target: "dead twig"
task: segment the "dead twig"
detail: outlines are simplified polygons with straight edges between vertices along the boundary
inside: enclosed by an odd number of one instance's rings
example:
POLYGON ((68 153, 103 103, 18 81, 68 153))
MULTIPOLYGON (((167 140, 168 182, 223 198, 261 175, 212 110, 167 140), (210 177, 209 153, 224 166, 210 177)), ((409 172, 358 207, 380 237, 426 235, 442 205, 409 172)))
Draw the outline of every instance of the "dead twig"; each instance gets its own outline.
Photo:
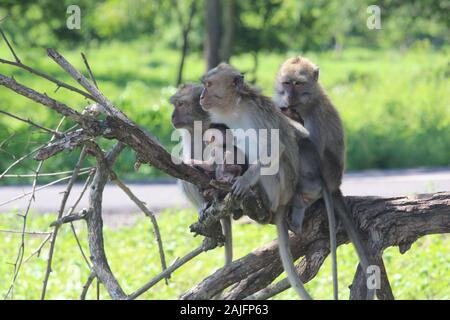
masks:
POLYGON ((8 116, 15 119, 26 123, 37 128, 46 132, 54 135, 57 137, 59 137, 61 133, 51 129, 46 128, 34 122, 29 119, 25 119, 17 116, 5 111, 1 110, 0 109, 0 113, 8 116))
MULTIPOLYGON (((153 212, 149 210, 147 206, 138 198, 134 194, 120 179, 118 179, 116 174, 113 172, 112 177, 113 175, 112 181, 135 203, 147 217, 149 217, 153 225, 153 229, 156 241, 158 246, 160 258, 162 268, 163 272, 167 267, 164 250, 160 230, 155 216, 153 212)), ((167 285, 167 281, 168 277, 166 280, 167 285)))
MULTIPOLYGON (((86 150, 84 147, 81 151, 77 164, 76 164, 72 175, 70 179, 64 192, 59 211, 58 210, 58 215, 57 219, 60 220, 64 212, 67 201, 73 186, 77 178, 83 161, 84 161, 86 154, 86 150)), ((55 225, 52 237, 48 256, 46 272, 44 277, 43 286, 41 294, 41 300, 44 300, 48 283, 49 277, 52 270, 52 260, 57 237, 59 228, 60 225, 55 225)))
MULTIPOLYGON (((25 247, 25 235, 29 210, 30 210, 32 201, 34 201, 38 176, 44 162, 40 160, 35 171, 35 175, 32 186, 31 196, 29 200, 24 214, 20 216, 23 218, 22 229, 21 241, 15 263, 14 264, 13 278, 10 286, 5 296, 6 299, 11 295, 13 298, 13 292, 16 280, 18 276, 23 262, 25 247)), ((57 126, 56 130, 57 132, 65 119, 64 117, 63 117, 57 126)), ((50 140, 50 141, 54 139, 56 135, 53 135, 50 140)))

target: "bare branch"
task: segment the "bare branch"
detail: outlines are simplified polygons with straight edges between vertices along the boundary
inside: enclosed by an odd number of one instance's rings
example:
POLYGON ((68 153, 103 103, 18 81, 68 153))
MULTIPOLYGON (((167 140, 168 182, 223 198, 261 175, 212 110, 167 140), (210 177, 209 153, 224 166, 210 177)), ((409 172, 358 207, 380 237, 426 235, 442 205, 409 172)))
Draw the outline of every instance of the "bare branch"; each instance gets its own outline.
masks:
POLYGON ((26 231, 10 230, 0 229, 0 233, 5 233, 18 234, 23 235, 21 234, 32 235, 45 235, 47 236, 51 234, 53 232, 35 231, 26 231))
POLYGON ((59 133, 54 130, 46 128, 38 124, 37 124, 29 119, 25 119, 17 116, 5 111, 1 110, 0 109, 0 113, 4 114, 8 116, 23 122, 30 124, 30 125, 47 132, 56 136, 57 137, 61 134, 59 133))
MULTIPOLYGON (((58 183, 69 179, 72 178, 69 176, 65 176, 67 177, 64 177, 44 185, 35 189, 35 192, 42 190, 58 183)), ((31 192, 26 192, 25 194, 21 195, 0 203, 0 207, 7 204, 25 197, 25 196, 29 195, 33 193, 33 191, 29 191, 31 192)), ((89 173, 89 171, 79 172, 79 176, 89 173)))
MULTIPOLYGON (((396 197, 392 198, 370 197, 345 197, 346 203, 367 242, 380 255, 384 249, 391 246, 408 247, 419 238, 428 234, 450 233, 450 192, 445 192, 423 195, 416 197, 396 197)), ((251 282, 241 288, 248 296, 262 289, 261 284, 264 280, 267 286, 283 271, 278 253, 277 243, 275 241, 235 261, 227 267, 219 270, 183 295, 182 299, 208 299, 217 293, 236 283, 243 281, 260 270, 265 270, 259 274, 259 282, 253 287, 251 282)), ((309 248, 318 241, 324 241, 325 250, 327 249, 328 229, 327 220, 323 202, 319 201, 307 212, 304 222, 302 237, 291 237, 290 241, 293 257, 297 259, 307 253, 309 248)), ((341 245, 349 241, 343 226, 339 225, 337 232, 337 243, 341 245)), ((232 297, 240 295, 236 291, 232 297)))
MULTIPOLYGON (((84 161, 86 154, 86 150, 84 147, 81 151, 78 161, 76 164, 71 177, 64 192, 64 193, 58 213, 57 221, 61 219, 64 212, 67 201, 73 186, 78 176, 83 161, 84 161)), ((55 246, 59 228, 60 224, 56 224, 54 229, 52 237, 48 256, 47 265, 46 271, 43 283, 43 288, 41 294, 41 300, 45 299, 47 285, 51 271, 52 261, 55 246)))
POLYGON ((130 120, 119 110, 93 85, 78 71, 61 55, 57 51, 53 49, 47 49, 48 55, 62 68, 69 74, 90 93, 95 99, 99 103, 104 106, 109 115, 114 116, 129 124, 133 124, 131 120, 130 120))
POLYGON ((57 101, 44 94, 42 94, 15 81, 15 79, 0 74, 0 84, 14 91, 19 94, 32 100, 36 102, 44 105, 50 108, 64 116, 68 117, 68 118, 77 122, 82 122, 82 115, 78 112, 70 108, 64 104, 57 101))
MULTIPOLYGON (((5 296, 6 297, 12 296, 16 280, 18 276, 23 262, 25 249, 25 235, 27 224, 27 219, 31 205, 32 201, 34 201, 35 191, 36 193, 37 188, 36 188, 38 176, 44 162, 40 160, 35 171, 35 175, 32 186, 31 196, 29 200, 24 214, 20 216, 23 218, 22 228, 21 243, 19 249, 16 260, 14 264, 14 268, 13 277, 11 284, 5 296)), ((60 121, 56 129, 57 132, 65 119, 64 116, 60 121)), ((50 140, 50 141, 54 139, 56 135, 53 135, 50 140)))
POLYGON ((93 138, 89 135, 88 135, 84 129, 78 129, 78 130, 60 135, 60 138, 50 143, 40 150, 33 159, 40 160, 45 160, 62 152, 67 150, 70 151, 77 147, 81 145, 86 141, 93 138))
POLYGON ((176 270, 200 254, 205 251, 204 247, 200 246, 183 257, 177 260, 172 264, 163 272, 159 274, 152 279, 142 287, 133 293, 128 296, 128 299, 133 300, 135 299, 147 291, 156 284, 163 279, 168 277, 176 270))
MULTIPOLYGON (((7 173, 14 167, 24 160, 40 150, 45 147, 46 144, 44 144, 42 145, 19 158, 15 161, 9 166, 5 170, 1 175, 0 173, 0 179, 1 179, 6 176, 7 173)), ((0 206, 2 205, 1 203, 0 206)))
POLYGON ((126 299, 127 297, 117 280, 114 276, 107 260, 104 248, 102 210, 102 196, 104 188, 108 180, 110 172, 110 167, 113 163, 124 146, 120 144, 116 144, 110 152, 104 157, 101 151, 98 154, 98 149, 94 147, 94 151, 97 158, 96 172, 90 187, 89 204, 89 209, 87 219, 89 246, 93 266, 93 270, 99 280, 103 283, 112 299, 126 299))
POLYGON ((57 88, 61 88, 61 87, 74 92, 83 96, 88 99, 93 100, 91 101, 96 101, 94 97, 84 91, 63 82, 43 72, 39 71, 21 63, 16 62, 3 59, 0 58, 0 63, 1 63, 17 67, 22 69, 32 74, 34 74, 47 80, 57 85, 57 88))
POLYGON ((52 235, 52 232, 50 232, 47 236, 33 253, 31 253, 29 257, 25 259, 23 263, 25 264, 26 263, 34 256, 36 255, 39 256, 42 250, 45 245, 50 239, 52 235))
MULTIPOLYGON (((10 51, 14 57, 17 62, 20 63, 20 59, 19 59, 11 45, 6 36, 1 28, 0 29, 0 33, 2 37, 7 45, 10 51)), ((3 17, 2 21, 4 19, 3 17)))
POLYGON ((135 195, 120 179, 119 180, 117 176, 112 170, 112 180, 119 188, 123 190, 126 195, 140 208, 147 217, 149 217, 153 225, 154 234, 158 245, 159 252, 162 269, 163 272, 167 267, 165 255, 161 235, 157 221, 155 216, 153 212, 149 210, 147 206, 138 198, 135 195))
POLYGON ((96 88, 98 89, 98 85, 93 74, 89 64, 86 57, 84 53, 81 53, 82 58, 87 69, 90 77, 96 88))
MULTIPOLYGON (((39 177, 50 176, 54 176, 72 174, 73 172, 73 170, 68 170, 70 171, 53 172, 45 173, 40 173, 39 177)), ((6 174, 2 177, 9 178, 25 178, 34 177, 34 174, 6 174)), ((81 172, 86 171, 88 171, 92 169, 92 167, 85 167, 80 169, 81 172)))
POLYGON ((86 282, 83 286, 82 292, 80 296, 80 300, 85 300, 88 292, 89 288, 96 277, 95 273, 93 272, 91 272, 86 282))
POLYGON ((88 212, 86 209, 82 209, 81 211, 75 214, 69 214, 58 219, 50 224, 51 227, 60 227, 62 224, 69 223, 80 220, 85 220, 88 212))

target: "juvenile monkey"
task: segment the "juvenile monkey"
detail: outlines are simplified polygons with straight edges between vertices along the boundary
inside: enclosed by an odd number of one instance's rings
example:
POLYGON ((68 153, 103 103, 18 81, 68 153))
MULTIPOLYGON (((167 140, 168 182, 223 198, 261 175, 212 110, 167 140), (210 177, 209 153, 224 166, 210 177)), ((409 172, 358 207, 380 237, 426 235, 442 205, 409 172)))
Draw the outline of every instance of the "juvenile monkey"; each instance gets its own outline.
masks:
POLYGON ((313 161, 317 156, 316 150, 308 138, 306 131, 300 132, 290 122, 275 106, 270 98, 264 96, 257 90, 245 83, 242 74, 228 64, 222 64, 209 71, 202 77, 203 89, 200 99, 201 108, 210 113, 212 122, 223 123, 232 129, 237 141, 248 141, 249 148, 258 146, 257 152, 253 153, 246 147, 244 151, 249 160, 249 167, 243 176, 238 177, 233 185, 232 190, 233 195, 239 197, 246 193, 254 184, 260 183, 268 198, 270 209, 274 216, 278 234, 279 248, 281 259, 291 285, 303 299, 312 299, 304 287, 297 274, 292 255, 289 246, 289 237, 287 225, 288 216, 292 207, 294 217, 304 211, 304 204, 297 195, 298 188, 315 198, 320 198, 321 193, 327 191, 322 189, 322 182, 318 161, 313 161), (271 139, 266 139, 258 131, 256 135, 247 134, 249 129, 259 130, 264 129, 269 130, 272 135, 279 129, 279 150, 272 150, 272 144, 271 139), (262 160, 267 156, 264 151, 271 150, 272 164, 278 165, 278 170, 266 174, 262 172, 263 166, 262 160))
MULTIPOLYGON (((199 101, 202 90, 202 85, 186 84, 181 86, 177 92, 169 99, 174 108, 171 120, 174 127, 178 129, 185 129, 190 133, 182 136, 183 150, 183 156, 184 160, 190 159, 195 156, 193 139, 194 135, 194 121, 201 121, 202 129, 202 134, 210 125, 210 119, 208 114, 200 107, 199 101)), ((196 208, 200 212, 205 204, 205 200, 203 194, 197 187, 190 183, 185 181, 181 181, 182 189, 188 199, 196 208)), ((232 236, 231 216, 220 220, 225 239, 225 265, 231 264, 233 257, 232 236)))
MULTIPOLYGON (((299 121, 294 115, 298 115, 304 126, 310 133, 310 137, 317 149, 320 159, 320 163, 323 173, 323 177, 329 190, 333 196, 333 200, 336 210, 346 229, 351 240, 354 244, 363 270, 367 270, 369 265, 368 252, 362 242, 354 221, 345 205, 340 189, 344 168, 344 156, 345 150, 343 126, 338 112, 323 89, 318 82, 319 74, 319 68, 306 58, 300 57, 295 57, 284 62, 280 68, 276 80, 274 100, 281 111, 294 120, 299 121)), ((367 298, 372 299, 374 294, 373 290, 369 290, 367 298)))
POLYGON ((223 124, 217 124, 213 123, 209 127, 205 134, 208 140, 207 151, 208 154, 205 161, 192 159, 189 163, 200 168, 209 173, 215 180, 231 183, 235 181, 237 177, 242 175, 246 170, 249 165, 245 162, 240 164, 238 160, 243 158, 244 160, 246 155, 234 145, 232 134, 227 126, 223 124))

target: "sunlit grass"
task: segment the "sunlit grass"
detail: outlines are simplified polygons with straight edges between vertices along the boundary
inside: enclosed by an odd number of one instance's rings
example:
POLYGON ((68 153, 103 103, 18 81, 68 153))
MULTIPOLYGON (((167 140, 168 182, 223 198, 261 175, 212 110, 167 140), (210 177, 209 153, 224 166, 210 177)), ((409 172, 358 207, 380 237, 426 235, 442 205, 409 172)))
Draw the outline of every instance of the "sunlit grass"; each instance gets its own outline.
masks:
MULTIPOLYGON (((392 286, 397 299, 449 299, 450 259, 448 254, 449 240, 448 235, 435 235, 425 237, 416 242, 406 254, 400 256, 398 248, 390 248, 385 251, 384 258, 392 286)), ((161 271, 157 248, 149 219, 137 218, 136 224, 115 229, 105 228, 105 240, 107 255, 113 271, 126 292, 130 293, 161 271)), ((52 272, 48 288, 47 299, 78 299, 89 272, 79 252, 69 226, 63 226, 57 240, 52 272)), ((141 297, 145 299, 174 299, 220 267, 223 262, 223 249, 217 249, 200 256, 172 275, 168 287, 163 281, 141 297)), ((192 210, 166 210, 158 217, 167 257, 168 263, 190 251, 201 243, 200 237, 195 238, 188 232, 188 227, 196 218, 196 213, 192 210)), ((48 246, 39 255, 23 265, 14 292, 14 299, 39 299, 45 271, 48 246)), ((258 247, 269 242, 275 238, 275 227, 235 223, 234 228, 235 258, 241 257, 258 247)), ((13 267, 10 263, 14 262, 20 242, 20 236, 15 234, 0 233, 0 294, 6 293, 12 279, 13 267)), ((338 252, 338 261, 341 298, 348 298, 348 286, 351 282, 357 259, 351 245, 340 246, 338 252)), ((319 273, 306 287, 316 299, 330 299, 332 295, 330 263, 328 258, 319 273)), ((29 219, 28 230, 50 231, 49 225, 55 218, 55 214, 43 215, 32 213, 29 219)), ((0 229, 19 230, 22 220, 13 213, 1 213, 0 218, 0 229)), ((25 258, 29 256, 41 243, 43 236, 26 236, 25 258)), ((86 228, 84 222, 75 222, 84 249, 88 253, 86 228)), ((297 299, 296 295, 291 289, 276 297, 280 299, 297 299)), ((96 296, 93 288, 88 295, 91 300, 96 296)), ((109 298, 103 287, 101 297, 105 299, 109 298)))

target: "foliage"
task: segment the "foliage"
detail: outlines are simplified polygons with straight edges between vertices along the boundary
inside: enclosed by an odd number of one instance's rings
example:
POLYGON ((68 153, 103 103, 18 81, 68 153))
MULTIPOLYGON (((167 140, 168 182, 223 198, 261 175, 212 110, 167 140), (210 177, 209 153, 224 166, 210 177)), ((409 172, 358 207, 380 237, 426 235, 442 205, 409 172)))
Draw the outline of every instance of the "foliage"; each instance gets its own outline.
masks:
MULTIPOLYGON (((344 121, 347 137, 347 169, 386 168, 425 166, 448 166, 450 157, 450 106, 449 78, 450 70, 448 47, 436 52, 425 39, 406 52, 386 50, 347 49, 339 53, 333 52, 312 53, 307 55, 321 67, 321 81, 341 113, 344 121)), ((169 49, 153 50, 151 44, 144 40, 131 43, 112 42, 86 51, 89 60, 102 91, 132 118, 159 138, 163 144, 169 147, 174 144, 169 140, 173 129, 170 123, 171 108, 167 98, 176 90, 171 85, 176 79, 177 52, 169 49)), ((14 159, 49 139, 48 135, 35 130, 30 132, 26 125, 2 115, 0 122, 0 170, 4 170, 14 159)), ((1 87, 0 104, 2 109, 31 119, 53 129, 60 119, 46 108, 29 101, 1 87)), ((17 80, 49 94, 81 111, 88 102, 62 88, 54 94, 55 86, 17 69, 0 65, 2 73, 14 76, 17 80)), ((286 54, 265 53, 260 56, 262 68, 257 71, 258 84, 268 96, 272 94, 273 83, 277 68, 284 59, 298 52, 290 52, 286 54)), ((50 62, 41 48, 25 50, 18 46, 17 51, 24 62, 64 80, 74 83, 56 65, 50 62)), ((159 171, 144 165, 138 173, 133 170, 134 156, 131 151, 127 151, 119 158, 117 171, 126 179, 147 179, 162 176, 159 171)), ((76 160, 77 152, 57 156, 44 165, 43 171, 71 170, 76 160)), ((185 73, 187 82, 198 81, 203 71, 200 56, 194 53, 188 56, 185 73)), ((232 57, 231 62, 243 71, 251 70, 253 58, 249 53, 232 57)), ((85 70, 78 52, 84 49, 62 51, 62 53, 81 70, 85 70)), ((30 173, 37 164, 31 160, 19 167, 15 173, 30 173)), ((10 57, 4 45, 0 50, 0 57, 10 57)), ((18 182, 11 179, 2 179, 1 183, 18 182)))

